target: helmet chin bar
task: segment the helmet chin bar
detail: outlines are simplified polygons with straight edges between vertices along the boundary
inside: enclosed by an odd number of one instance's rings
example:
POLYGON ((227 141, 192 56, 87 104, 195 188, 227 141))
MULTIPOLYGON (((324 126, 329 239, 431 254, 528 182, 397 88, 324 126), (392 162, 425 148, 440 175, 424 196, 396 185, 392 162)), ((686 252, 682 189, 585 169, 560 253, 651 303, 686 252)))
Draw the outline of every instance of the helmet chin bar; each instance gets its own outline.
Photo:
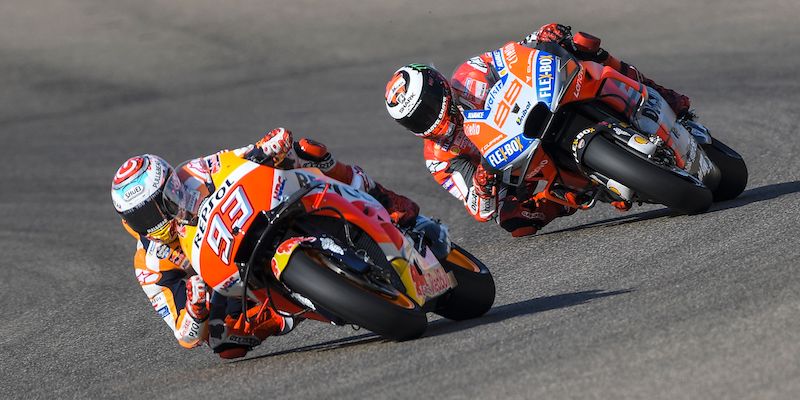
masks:
POLYGON ((172 220, 165 220, 165 223, 160 227, 152 232, 147 234, 146 237, 149 239, 159 241, 163 243, 168 243, 174 241, 177 237, 177 233, 175 227, 175 222, 172 220))

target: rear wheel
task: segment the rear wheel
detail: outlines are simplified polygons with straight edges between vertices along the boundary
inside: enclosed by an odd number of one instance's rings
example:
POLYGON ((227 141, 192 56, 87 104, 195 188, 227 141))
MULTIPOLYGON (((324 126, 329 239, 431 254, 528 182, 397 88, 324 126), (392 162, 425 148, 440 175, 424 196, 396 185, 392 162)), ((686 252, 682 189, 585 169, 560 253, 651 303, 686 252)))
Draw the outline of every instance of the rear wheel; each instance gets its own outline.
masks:
POLYGON ((369 289, 329 268, 329 264, 335 266, 336 262, 319 252, 307 249, 298 249, 292 256, 287 266, 281 275, 281 279, 291 289, 310 299, 314 304, 350 323, 360 326, 384 337, 396 340, 408 340, 421 336, 427 328, 427 317, 420 307, 405 295, 397 291, 393 297, 369 289))
POLYGON ((629 150, 615 144, 605 137, 598 135, 587 144, 583 154, 583 163, 589 168, 601 174, 618 181, 636 192, 640 196, 688 214, 704 212, 712 205, 712 193, 708 188, 686 176, 682 176, 677 173, 661 167, 640 156, 633 154, 633 150, 629 150))
POLYGON ((454 320, 462 320, 479 317, 484 314, 492 307, 495 297, 495 285, 491 274, 488 269, 481 261, 459 246, 453 243, 452 249, 447 258, 442 264, 446 271, 453 273, 458 284, 453 290, 440 299, 437 306, 436 313, 446 318, 454 320))
POLYGON ((702 148, 714 164, 720 169, 721 177, 719 185, 713 192, 713 200, 716 202, 734 199, 742 193, 746 186, 748 178, 748 171, 744 160, 738 153, 714 137, 711 144, 702 145, 702 148))

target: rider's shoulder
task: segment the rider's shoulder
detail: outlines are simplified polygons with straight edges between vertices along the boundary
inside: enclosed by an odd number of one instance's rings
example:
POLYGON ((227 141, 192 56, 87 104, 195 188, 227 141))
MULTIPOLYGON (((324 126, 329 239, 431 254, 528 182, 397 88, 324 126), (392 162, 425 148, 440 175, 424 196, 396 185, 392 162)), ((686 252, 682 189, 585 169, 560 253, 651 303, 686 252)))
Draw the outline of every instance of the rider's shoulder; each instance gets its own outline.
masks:
POLYGON ((467 156, 471 151, 469 139, 462 133, 456 133, 455 135, 446 138, 432 139, 426 139, 424 142, 424 155, 426 160, 447 161, 460 156, 467 156))

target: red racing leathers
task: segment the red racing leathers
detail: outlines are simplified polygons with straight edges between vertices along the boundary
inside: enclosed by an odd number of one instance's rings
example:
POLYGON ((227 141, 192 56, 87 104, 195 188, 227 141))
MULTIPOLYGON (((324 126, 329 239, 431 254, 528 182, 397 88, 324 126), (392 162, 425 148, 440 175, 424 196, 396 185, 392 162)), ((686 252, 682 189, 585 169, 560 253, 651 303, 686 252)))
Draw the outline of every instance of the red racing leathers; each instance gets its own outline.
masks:
MULTIPOLYGON (((494 219, 514 236, 530 235, 557 217, 572 214, 575 210, 550 202, 535 203, 520 201, 503 187, 497 187, 495 193, 488 196, 482 188, 481 179, 473 179, 477 170, 481 174, 474 178, 483 178, 485 173, 480 166, 482 158, 478 150, 463 133, 463 123, 458 123, 453 133, 449 136, 426 138, 424 148, 424 157, 429 171, 442 187, 463 202, 469 213, 477 220, 483 222, 494 219)), ((488 92, 496 82, 491 70, 493 64, 492 53, 488 52, 471 58, 456 68, 450 83, 455 104, 461 109, 483 109, 488 92)), ((637 72, 635 68, 617 59, 601 49, 590 54, 580 53, 565 45, 566 50, 575 51, 578 57, 601 62, 635 79, 637 72)), ((657 90, 679 116, 688 113, 690 103, 688 98, 639 75, 645 84, 657 90)), ((570 28, 555 24, 548 24, 520 43, 532 46, 537 42, 560 41, 570 28)))
MULTIPOLYGON (((287 320, 273 312, 268 312, 246 332, 236 322, 242 306, 238 299, 228 299, 215 292, 211 293, 208 300, 210 315, 203 319, 192 317, 187 299, 187 282, 195 272, 177 239, 169 243, 161 243, 136 234, 123 223, 126 229, 138 241, 134 260, 134 270, 136 277, 156 312, 172 330, 179 344, 185 348, 195 347, 205 342, 223 358, 234 358, 244 356, 247 351, 271 335, 286 333, 292 329, 294 321, 287 320)), ((406 224, 415 220, 419 209, 414 202, 385 188, 371 179, 358 166, 351 166, 335 160, 323 145, 308 139, 303 139, 292 144, 288 155, 275 167, 286 169, 305 167, 316 167, 329 177, 370 193, 384 205, 398 224, 406 224)), ((205 170, 217 158, 213 155, 189 161, 178 173, 182 180, 194 179, 194 185, 210 182, 211 178, 205 170)), ((233 150, 238 156, 274 166, 271 158, 266 157, 257 144, 233 150)), ((253 307, 249 313, 257 311, 258 307, 253 307)))

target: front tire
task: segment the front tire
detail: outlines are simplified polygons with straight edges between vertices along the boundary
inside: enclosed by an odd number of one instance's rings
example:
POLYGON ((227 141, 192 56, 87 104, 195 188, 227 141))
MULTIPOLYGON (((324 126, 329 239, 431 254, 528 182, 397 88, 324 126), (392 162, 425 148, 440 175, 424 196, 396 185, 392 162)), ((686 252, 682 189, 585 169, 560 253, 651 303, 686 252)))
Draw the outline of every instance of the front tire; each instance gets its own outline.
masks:
POLYGON ((298 249, 291 257, 289 264, 281 274, 281 280, 291 289, 310 299, 314 304, 350 323, 360 326, 384 337, 399 341, 413 339, 421 336, 427 328, 427 317, 423 310, 404 294, 397 292, 397 298, 393 299, 370 290, 328 268, 326 263, 337 263, 320 252, 307 249, 298 249))
POLYGON ((601 174, 618 181, 636 192, 640 196, 688 214, 699 213, 708 210, 712 203, 712 193, 708 188, 650 162, 646 159, 635 154, 613 143, 604 136, 597 135, 589 141, 583 153, 583 163, 589 168, 601 174))
POLYGON ((719 169, 721 173, 721 177, 719 185, 713 192, 713 201, 716 202, 734 199, 742 193, 746 186, 748 178, 748 171, 745 162, 741 156, 735 151, 716 138, 712 138, 712 144, 702 145, 702 148, 710 159, 719 169))
POLYGON ((493 304, 495 297, 495 286, 493 278, 487 267, 481 261, 453 242, 451 251, 446 260, 440 261, 447 272, 453 272, 458 284, 453 290, 440 299, 437 305, 436 313, 451 320, 464 320, 479 317, 489 311, 493 304))

